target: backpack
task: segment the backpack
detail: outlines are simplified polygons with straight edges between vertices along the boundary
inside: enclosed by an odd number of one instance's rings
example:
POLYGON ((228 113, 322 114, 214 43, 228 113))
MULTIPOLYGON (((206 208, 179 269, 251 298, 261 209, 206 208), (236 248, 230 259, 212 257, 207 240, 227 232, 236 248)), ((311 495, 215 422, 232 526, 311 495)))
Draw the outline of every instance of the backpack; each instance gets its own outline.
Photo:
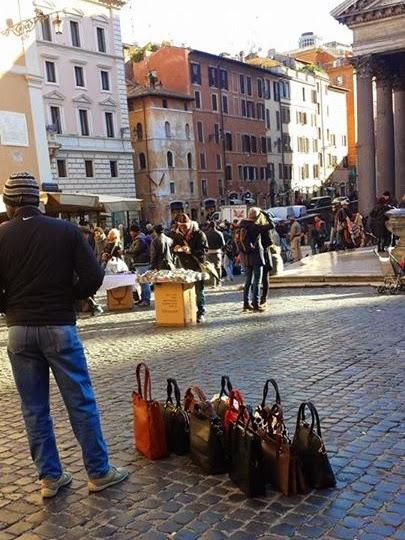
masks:
POLYGON ((249 237, 248 230, 245 226, 239 226, 235 232, 235 242, 239 253, 248 254, 254 252, 255 244, 251 242, 249 237))

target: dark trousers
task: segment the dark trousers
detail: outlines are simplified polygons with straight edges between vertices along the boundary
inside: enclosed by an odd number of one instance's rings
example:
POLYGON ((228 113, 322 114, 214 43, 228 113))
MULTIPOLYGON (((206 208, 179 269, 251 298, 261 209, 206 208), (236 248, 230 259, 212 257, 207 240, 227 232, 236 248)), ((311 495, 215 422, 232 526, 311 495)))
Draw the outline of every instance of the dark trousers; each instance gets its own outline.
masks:
POLYGON ((264 266, 263 268, 262 283, 262 287, 261 298, 260 302, 262 303, 266 302, 268 294, 269 288, 269 277, 271 269, 267 266, 264 266))
POLYGON ((197 281, 195 284, 196 295, 197 311, 197 316, 201 316, 205 314, 205 296, 204 285, 204 281, 200 280, 202 281, 197 281))

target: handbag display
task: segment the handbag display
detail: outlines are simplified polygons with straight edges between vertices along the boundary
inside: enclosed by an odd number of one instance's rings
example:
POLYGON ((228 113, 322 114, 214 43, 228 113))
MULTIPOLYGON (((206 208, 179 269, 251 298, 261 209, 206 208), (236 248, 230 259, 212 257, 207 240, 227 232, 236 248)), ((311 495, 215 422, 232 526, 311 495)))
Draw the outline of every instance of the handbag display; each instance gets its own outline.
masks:
POLYGON ((245 406, 240 411, 237 421, 231 426, 231 456, 230 471, 229 475, 231 479, 241 490, 248 497, 259 497, 265 495, 265 483, 264 464, 261 441, 260 437, 253 427, 252 416, 248 414, 248 419, 244 422, 245 413, 247 412, 245 406))
POLYGON ((207 474, 221 474, 227 471, 228 466, 225 449, 223 428, 221 420, 215 411, 212 405, 198 386, 192 386, 186 391, 184 409, 189 413, 190 427, 190 451, 192 460, 202 468, 207 474))
POLYGON ((279 390, 277 383, 274 379, 268 379, 265 384, 263 390, 263 396, 261 404, 255 409, 254 416, 254 420, 256 427, 261 429, 266 433, 270 435, 279 435, 286 440, 289 440, 289 434, 284 422, 283 412, 279 390), (266 405, 269 388, 270 383, 273 387, 276 393, 275 402, 270 406, 266 405))
POLYGON ((167 381, 167 398, 165 402, 160 404, 162 414, 165 428, 167 448, 169 452, 173 452, 178 455, 183 455, 189 452, 190 446, 190 435, 189 416, 183 409, 181 403, 181 395, 176 379, 169 378, 167 381), (175 403, 173 403, 173 389, 174 393, 175 403))
POLYGON ((151 382, 150 371, 144 362, 138 364, 136 369, 137 391, 132 392, 133 413, 134 421, 134 429, 135 445, 136 449, 148 458, 154 460, 166 457, 168 453, 166 443, 165 428, 160 407, 157 401, 152 400, 151 389, 151 382), (141 373, 142 367, 145 372, 143 390, 141 383, 141 373))
POLYGON ((312 402, 303 402, 300 406, 298 411, 296 428, 293 443, 297 458, 301 465, 308 487, 312 489, 320 489, 333 487, 337 484, 322 438, 319 416, 316 408, 312 402), (311 424, 307 422, 305 416, 305 409, 308 408, 311 414, 311 424))
POLYGON ((214 409, 217 415, 222 419, 224 418, 224 414, 228 407, 228 400, 229 392, 231 392, 233 388, 229 377, 225 375, 221 377, 221 388, 220 393, 214 396, 211 401, 214 409))

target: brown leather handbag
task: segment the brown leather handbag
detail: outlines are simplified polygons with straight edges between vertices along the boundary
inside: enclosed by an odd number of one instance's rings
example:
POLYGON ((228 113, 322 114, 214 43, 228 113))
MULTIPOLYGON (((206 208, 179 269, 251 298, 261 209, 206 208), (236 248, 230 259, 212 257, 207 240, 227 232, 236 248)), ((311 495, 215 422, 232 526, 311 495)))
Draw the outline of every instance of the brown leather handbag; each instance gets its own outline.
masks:
POLYGON ((151 460, 159 459, 168 456, 166 441, 164 423, 159 403, 156 401, 152 400, 151 389, 151 382, 150 371, 144 362, 138 364, 136 369, 137 391, 133 391, 132 395, 133 409, 135 446, 137 450, 151 460), (143 391, 141 381, 141 373, 142 367, 145 371, 143 391))

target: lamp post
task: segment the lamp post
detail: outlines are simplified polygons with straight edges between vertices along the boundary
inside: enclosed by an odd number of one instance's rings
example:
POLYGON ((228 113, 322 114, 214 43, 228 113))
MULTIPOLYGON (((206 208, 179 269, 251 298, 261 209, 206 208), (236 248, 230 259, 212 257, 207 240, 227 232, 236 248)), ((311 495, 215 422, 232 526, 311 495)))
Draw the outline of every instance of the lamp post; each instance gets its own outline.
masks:
POLYGON ((3 35, 7 37, 11 34, 13 34, 18 37, 21 37, 28 34, 33 31, 35 27, 38 22, 42 22, 52 15, 56 15, 55 19, 52 21, 55 29, 55 34, 62 34, 62 20, 59 15, 57 11, 46 14, 41 10, 35 9, 34 11, 35 15, 30 18, 21 20, 15 23, 10 18, 6 20, 6 28, 0 32, 3 35))

